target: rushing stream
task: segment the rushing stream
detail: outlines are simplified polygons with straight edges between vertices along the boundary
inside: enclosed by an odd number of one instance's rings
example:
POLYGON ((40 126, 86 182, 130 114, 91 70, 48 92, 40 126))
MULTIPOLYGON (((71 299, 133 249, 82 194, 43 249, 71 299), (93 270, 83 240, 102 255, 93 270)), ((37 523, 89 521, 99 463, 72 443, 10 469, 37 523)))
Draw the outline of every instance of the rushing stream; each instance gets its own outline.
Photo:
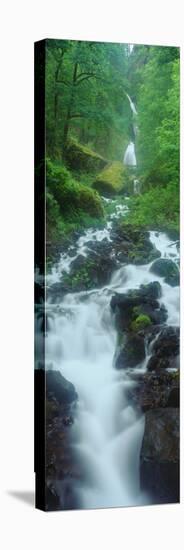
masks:
MULTIPOLYGON (((151 264, 138 266, 128 264, 121 267, 113 273, 110 284, 102 288, 68 294, 56 305, 49 298, 46 304, 49 321, 49 329, 46 341, 46 365, 60 371, 64 377, 73 383, 79 396, 77 417, 71 429, 73 433, 73 448, 85 472, 85 480, 77 489, 82 508, 91 508, 134 505, 149 502, 149 496, 141 493, 139 485, 139 460, 144 428, 144 418, 127 399, 127 389, 136 384, 129 369, 116 370, 113 365, 117 336, 110 308, 110 298, 116 292, 125 293, 130 289, 138 288, 142 285, 158 279, 162 288, 162 296, 160 300, 167 308, 169 325, 179 325, 179 287, 172 287, 163 282, 163 278, 156 276, 149 271, 151 264)), ((71 246, 67 254, 63 253, 58 264, 54 266, 46 281, 48 286, 60 280, 65 272, 69 273, 72 261, 79 255, 88 256, 88 242, 95 241, 111 240, 111 234, 113 219, 126 214, 129 202, 125 200, 125 204, 116 204, 114 213, 110 216, 105 228, 100 230, 89 229, 78 239, 77 249, 71 246)), ((150 231, 150 240, 161 253, 162 258, 170 258, 177 263, 178 257, 177 247, 165 234, 150 231)), ((145 371, 149 355, 148 349, 146 360, 133 369, 134 374, 145 371)))

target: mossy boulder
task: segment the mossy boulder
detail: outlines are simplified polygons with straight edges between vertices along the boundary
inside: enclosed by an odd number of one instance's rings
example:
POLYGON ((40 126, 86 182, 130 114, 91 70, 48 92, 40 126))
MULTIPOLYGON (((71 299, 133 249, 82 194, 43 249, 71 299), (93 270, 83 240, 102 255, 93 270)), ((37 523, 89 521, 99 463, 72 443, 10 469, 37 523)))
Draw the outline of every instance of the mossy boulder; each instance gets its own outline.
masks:
POLYGON ((82 255, 78 255, 76 259, 71 263, 71 269, 69 274, 64 275, 63 280, 63 284, 65 288, 68 287, 68 292, 78 292, 92 289, 98 287, 102 287, 110 282, 111 277, 113 272, 116 267, 116 263, 115 259, 109 257, 105 254, 99 255, 91 251, 87 258, 82 255))
POLYGON ((153 261, 160 256, 160 252, 156 248, 151 242, 150 240, 148 231, 143 231, 139 229, 134 228, 126 223, 124 218, 118 223, 118 227, 114 229, 112 237, 117 244, 116 246, 118 254, 118 259, 122 262, 130 263, 136 265, 147 264, 153 261))
POLYGON ((172 260, 168 259, 160 258, 153 263, 150 269, 151 272, 161 277, 165 277, 165 282, 172 286, 178 286, 179 284, 179 271, 178 267, 172 260))
POLYGON ((140 316, 139 314, 133 322, 132 320, 131 327, 132 331, 137 332, 151 325, 153 323, 148 315, 140 314, 140 316))
POLYGON ((116 161, 105 167, 99 174, 93 183, 93 187, 103 195, 112 196, 115 194, 121 193, 123 190, 125 193, 129 182, 129 175, 126 169, 120 161, 116 161))
POLYGON ((148 285, 143 285, 138 289, 129 290, 127 294, 120 294, 116 293, 112 298, 110 304, 113 314, 114 312, 116 326, 118 331, 127 330, 132 330, 132 324, 137 318, 139 319, 138 324, 140 327, 141 322, 147 322, 147 328, 152 323, 155 325, 164 323, 167 318, 167 313, 165 308, 162 304, 161 307, 158 300, 160 298, 161 292, 161 285, 157 281, 149 283, 148 285), (148 324, 150 320, 150 324, 148 324))
POLYGON ((71 221, 78 217, 80 218, 85 212, 87 216, 94 218, 102 218, 104 215, 104 210, 101 198, 97 192, 86 185, 80 183, 73 178, 64 165, 56 165, 50 161, 47 161, 47 189, 52 195, 56 203, 59 207, 60 212, 63 216, 71 221))
POLYGON ((67 144, 65 152, 65 159, 68 166, 74 170, 76 170, 96 173, 100 170, 103 169, 107 162, 103 157, 91 149, 87 146, 77 142, 75 139, 70 139, 67 144))

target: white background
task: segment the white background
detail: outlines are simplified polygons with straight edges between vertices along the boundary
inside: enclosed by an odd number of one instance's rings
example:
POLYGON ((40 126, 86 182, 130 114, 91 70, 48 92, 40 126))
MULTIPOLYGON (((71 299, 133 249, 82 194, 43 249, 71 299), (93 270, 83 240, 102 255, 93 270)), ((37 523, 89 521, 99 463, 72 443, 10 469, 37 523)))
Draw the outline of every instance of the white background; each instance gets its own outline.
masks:
MULTIPOLYGON (((33 41, 46 37, 119 41, 120 42, 174 45, 181 45, 183 52, 182 1, 156 0, 103 1, 97 0, 59 0, 29 2, 18 0, 7 1, 1 8, 0 53, 1 57, 0 72, 1 80, 0 91, 2 95, 0 102, 1 157, 0 168, 1 187, 0 194, 0 257, 1 261, 0 308, 1 333, 0 348, 0 447, 1 523, 0 534, 2 550, 16 547, 22 550, 42 547, 50 549, 120 549, 180 549, 182 545, 182 525, 184 521, 183 486, 183 470, 181 484, 181 505, 174 505, 87 512, 70 512, 45 514, 34 509, 26 500, 33 500, 34 481, 33 466, 33 41), (21 493, 25 493, 23 502, 21 493)), ((181 440, 183 462, 183 434, 181 440)), ((182 435, 184 429, 182 416, 182 435)))

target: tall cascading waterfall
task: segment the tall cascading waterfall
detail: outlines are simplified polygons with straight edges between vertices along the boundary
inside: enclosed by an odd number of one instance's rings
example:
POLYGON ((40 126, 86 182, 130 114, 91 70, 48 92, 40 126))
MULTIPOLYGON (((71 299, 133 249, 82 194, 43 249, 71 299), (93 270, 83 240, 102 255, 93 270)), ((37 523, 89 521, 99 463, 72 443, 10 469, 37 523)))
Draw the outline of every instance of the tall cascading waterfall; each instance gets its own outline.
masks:
POLYGON ((134 115, 137 115, 137 111, 135 106, 133 102, 128 94, 126 94, 127 97, 129 101, 132 112, 134 115))
MULTIPOLYGON (((135 150, 135 145, 133 141, 130 141, 125 152, 123 161, 126 166, 136 167, 137 164, 135 150)), ((128 99, 132 113, 134 119, 137 115, 137 111, 135 106, 129 95, 126 92, 126 95, 128 99)), ((137 127, 138 126, 134 125, 134 133, 136 136, 137 127)))
MULTIPOLYGON (((137 505, 149 502, 148 496, 141 493, 139 482, 139 460, 144 428, 144 416, 138 412, 127 396, 129 390, 136 384, 129 369, 116 370, 113 366, 113 360, 116 347, 117 336, 110 309, 110 298, 116 292, 125 293, 132 288, 139 288, 140 284, 145 284, 158 279, 162 288, 162 297, 159 301, 167 307, 169 317, 167 322, 174 325, 178 323, 179 307, 179 287, 172 288, 150 272, 150 265, 123 265, 114 272, 110 284, 103 288, 75 293, 69 293, 56 304, 53 299, 49 298, 46 305, 47 314, 51 321, 46 341, 46 363, 49 369, 52 362, 53 367, 74 384, 79 396, 77 416, 71 430, 73 437, 73 449, 85 473, 83 481, 78 483, 77 492, 81 508, 90 508, 137 505)), ((106 239, 111 241, 112 219, 126 214, 128 207, 118 204, 104 230, 88 230, 78 240, 75 254, 69 249, 68 253, 62 254, 59 262, 47 278, 48 287, 54 283, 60 281, 64 273, 70 272, 71 263, 80 253, 87 258, 92 241, 97 243, 106 239)), ((164 234, 151 232, 150 239, 161 253, 162 257, 169 257, 171 241, 164 234)), ((134 371, 134 375, 145 372, 148 358, 137 366, 134 371)), ((172 245, 172 259, 178 257, 176 246, 172 245)))
MULTIPOLYGON (((135 145, 133 141, 130 141, 125 152, 123 162, 125 166, 133 167, 137 167, 137 162, 135 150, 135 145)), ((138 114, 135 106, 132 100, 128 94, 126 92, 126 95, 129 101, 130 106, 133 116, 133 123, 134 135, 136 136, 138 131, 138 127, 136 123, 135 122, 137 115, 138 114)), ((141 186, 140 182, 136 177, 133 182, 133 191, 135 195, 136 195, 140 194, 141 190, 141 186)))

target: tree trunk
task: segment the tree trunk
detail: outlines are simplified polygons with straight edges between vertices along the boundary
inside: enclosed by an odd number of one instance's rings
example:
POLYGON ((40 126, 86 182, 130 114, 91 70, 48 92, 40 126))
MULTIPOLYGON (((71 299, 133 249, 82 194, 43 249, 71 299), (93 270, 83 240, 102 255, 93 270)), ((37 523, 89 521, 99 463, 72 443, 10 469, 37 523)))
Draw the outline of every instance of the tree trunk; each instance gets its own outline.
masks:
POLYGON ((70 122, 72 106, 75 94, 75 87, 77 79, 78 62, 77 60, 78 54, 78 50, 80 46, 80 41, 78 41, 76 49, 75 57, 75 61, 73 71, 72 81, 71 88, 71 93, 67 111, 66 119, 65 121, 63 135, 63 157, 65 154, 66 146, 67 144, 67 140, 70 122))

